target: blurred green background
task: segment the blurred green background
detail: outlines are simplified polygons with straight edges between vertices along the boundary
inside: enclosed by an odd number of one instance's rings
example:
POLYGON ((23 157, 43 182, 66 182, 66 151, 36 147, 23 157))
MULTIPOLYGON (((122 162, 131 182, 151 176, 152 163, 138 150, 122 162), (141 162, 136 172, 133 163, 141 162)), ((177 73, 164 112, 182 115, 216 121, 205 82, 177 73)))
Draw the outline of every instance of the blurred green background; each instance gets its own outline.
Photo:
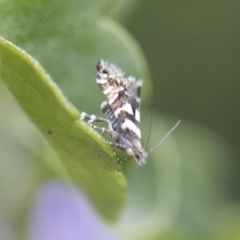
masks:
POLYGON ((240 12, 240 2, 235 0, 223 1, 191 1, 183 0, 159 1, 155 0, 147 1, 142 0, 132 8, 132 12, 127 18, 121 17, 120 19, 123 25, 128 29, 141 45, 148 61, 154 87, 154 91, 152 103, 155 109, 162 113, 178 115, 181 120, 185 118, 194 121, 207 127, 214 131, 227 141, 231 147, 236 157, 234 161, 229 161, 229 167, 232 167, 233 174, 231 182, 232 192, 236 197, 240 195, 238 170, 240 165, 239 159, 240 155, 240 127, 239 129, 240 115, 239 107, 240 99, 240 12))
MULTIPOLYGON (((240 190, 239 186, 240 178, 239 172, 240 166, 240 129, 239 125, 240 119, 239 105, 240 101, 240 1, 234 0, 209 0, 205 1, 191 0, 165 0, 161 1, 155 0, 147 1, 137 1, 129 7, 131 14, 119 15, 120 22, 129 30, 142 47, 148 61, 153 83, 153 94, 151 106, 163 116, 172 115, 182 120, 178 130, 180 132, 184 125, 198 125, 199 132, 192 138, 193 131, 188 132, 189 135, 179 136, 179 141, 186 141, 187 150, 192 157, 187 164, 188 173, 185 177, 182 209, 179 213, 178 219, 173 231, 176 235, 169 233, 167 239, 207 239, 207 235, 211 239, 240 239, 240 219, 239 210, 240 190), (212 211, 207 218, 200 215, 208 211, 205 204, 211 200, 206 198, 213 196, 215 192, 199 189, 199 182, 204 181, 208 185, 212 184, 210 178, 216 175, 217 172, 219 175, 215 183, 222 196, 217 198, 222 202, 217 211, 217 218, 212 211), (216 142, 222 142, 217 147, 220 155, 213 160, 210 152, 216 147, 208 141, 214 136, 216 142), (209 136, 205 142, 198 142, 201 137, 201 130, 208 132, 209 136), (198 164, 205 168, 204 172, 200 177, 197 173, 198 164), (191 199, 191 204, 186 204, 193 194, 197 194, 196 199, 191 199), (199 143, 198 150, 192 146, 192 141, 199 143), (204 153, 208 147, 208 152, 200 157, 201 148, 204 153), (194 158, 195 153, 198 159, 194 158), (198 212, 198 217, 194 216, 198 212)), ((214 199, 211 205, 209 210, 214 208, 214 199)))
MULTIPOLYGON (((240 25, 240 2, 232 0, 226 1, 173 1, 140 1, 130 16, 123 23, 138 41, 143 49, 148 61, 154 83, 153 106, 162 112, 179 115, 182 118, 190 119, 209 127, 220 134, 230 143, 239 159, 240 153, 239 143, 240 137, 240 130, 239 126, 240 118, 239 110, 240 90, 240 25)), ((238 160, 234 164, 239 164, 238 160)))

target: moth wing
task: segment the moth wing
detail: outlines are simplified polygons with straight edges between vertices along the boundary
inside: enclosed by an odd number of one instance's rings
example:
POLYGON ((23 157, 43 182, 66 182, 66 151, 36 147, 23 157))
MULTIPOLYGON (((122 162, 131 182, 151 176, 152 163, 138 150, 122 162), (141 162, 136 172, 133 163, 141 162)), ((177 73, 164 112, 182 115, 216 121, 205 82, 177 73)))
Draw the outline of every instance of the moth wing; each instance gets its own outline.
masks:
POLYGON ((143 82, 142 80, 138 80, 129 87, 128 92, 129 100, 132 107, 133 113, 135 118, 139 123, 140 121, 140 95, 141 89, 143 82))

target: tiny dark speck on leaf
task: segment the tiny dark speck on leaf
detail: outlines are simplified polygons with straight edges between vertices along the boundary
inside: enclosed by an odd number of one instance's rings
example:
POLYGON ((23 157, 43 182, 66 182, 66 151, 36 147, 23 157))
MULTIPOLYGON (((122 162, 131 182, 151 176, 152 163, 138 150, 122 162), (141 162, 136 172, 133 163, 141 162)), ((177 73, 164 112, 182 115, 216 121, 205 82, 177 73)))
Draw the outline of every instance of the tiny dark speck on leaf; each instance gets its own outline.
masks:
POLYGON ((52 133, 52 131, 50 130, 48 130, 48 134, 51 135, 52 133))

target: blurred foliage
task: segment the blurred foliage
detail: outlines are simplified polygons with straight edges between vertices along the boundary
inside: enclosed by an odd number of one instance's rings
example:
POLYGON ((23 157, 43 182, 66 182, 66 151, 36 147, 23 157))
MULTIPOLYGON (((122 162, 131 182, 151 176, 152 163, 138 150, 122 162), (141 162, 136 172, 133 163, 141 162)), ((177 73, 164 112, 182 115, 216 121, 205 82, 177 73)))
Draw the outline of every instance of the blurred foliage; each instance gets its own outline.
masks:
POLYGON ((182 170, 182 191, 183 200, 179 208, 178 215, 173 226, 161 236, 152 239, 239 239, 238 227, 239 223, 239 211, 235 203, 240 201, 239 174, 240 160, 240 137, 239 129, 240 116, 238 107, 240 100, 240 73, 239 69, 240 61, 240 17, 239 13, 240 2, 235 0, 223 1, 192 1, 182 0, 160 1, 154 0, 150 1, 140 0, 130 16, 119 15, 118 19, 133 35, 143 48, 148 61, 153 83, 153 94, 152 107, 163 116, 179 116, 182 122, 174 136, 179 133, 181 146, 180 150, 187 154, 180 162, 185 166, 182 170))
MULTIPOLYGON (((101 58, 114 62, 127 73, 144 79, 142 122, 143 140, 147 139, 149 128, 149 103, 151 98, 149 76, 144 58, 138 45, 121 26, 105 15, 114 16, 133 34, 142 47, 146 55, 153 80, 153 96, 151 108, 154 108, 150 142, 147 149, 155 145, 180 118, 181 123, 177 130, 157 149, 150 154, 148 164, 140 169, 132 160, 123 165, 123 171, 129 182, 127 203, 123 213, 114 227, 119 234, 130 239, 166 240, 239 239, 239 205, 239 178, 238 174, 239 160, 238 108, 240 84, 238 80, 239 76, 239 11, 240 3, 236 1, 157 1, 135 0, 133 4, 126 1, 64 1, 51 7, 51 1, 18 1, 11 0, 0 2, 0 31, 1 35, 21 47, 37 59, 58 85, 63 93, 77 109, 100 115, 99 103, 104 99, 94 80, 96 76, 94 68, 97 61, 101 58)), ((0 187, 1 195, 0 224, 8 227, 9 232, 16 232, 16 219, 20 220, 26 209, 26 199, 30 192, 36 192, 46 175, 56 177, 56 173, 46 163, 56 166, 52 161, 58 162, 58 158, 29 120, 23 114, 5 87, 0 84, 0 155, 0 187)))

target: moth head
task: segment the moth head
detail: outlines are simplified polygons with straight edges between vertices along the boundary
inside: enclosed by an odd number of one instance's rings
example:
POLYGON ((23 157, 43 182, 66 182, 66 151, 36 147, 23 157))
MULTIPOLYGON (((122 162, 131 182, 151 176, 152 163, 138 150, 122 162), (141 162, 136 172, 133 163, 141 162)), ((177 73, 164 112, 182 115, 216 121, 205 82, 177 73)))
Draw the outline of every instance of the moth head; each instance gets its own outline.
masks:
POLYGON ((132 148, 129 148, 127 152, 130 155, 134 157, 138 165, 141 165, 146 163, 147 158, 148 154, 147 153, 142 146, 140 141, 139 139, 135 139, 132 143, 132 148))
POLYGON ((142 149, 135 153, 134 157, 138 165, 141 165, 146 163, 147 157, 148 155, 146 151, 142 148, 142 149))

